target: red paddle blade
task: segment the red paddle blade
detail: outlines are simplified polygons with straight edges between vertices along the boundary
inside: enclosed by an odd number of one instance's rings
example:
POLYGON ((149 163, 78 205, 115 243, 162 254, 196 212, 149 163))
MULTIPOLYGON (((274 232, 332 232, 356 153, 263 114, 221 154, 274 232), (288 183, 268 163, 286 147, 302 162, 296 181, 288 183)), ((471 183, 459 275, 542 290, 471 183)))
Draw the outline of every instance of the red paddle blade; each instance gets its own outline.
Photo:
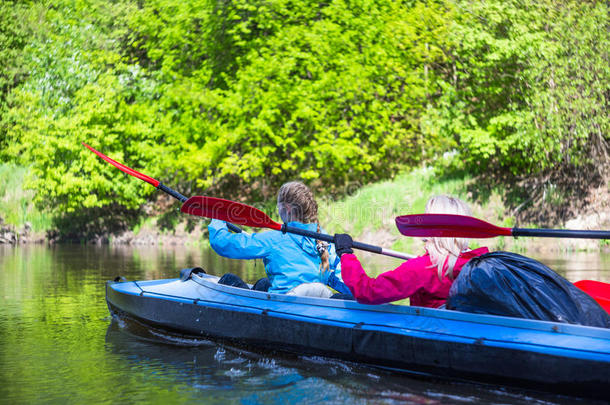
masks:
POLYGON ((610 284, 592 280, 582 280, 574 283, 575 286, 589 295, 605 310, 610 314, 610 284))
POLYGON ((402 235, 416 237, 442 237, 465 238, 488 238, 498 236, 512 236, 511 229, 498 227, 473 217, 459 215, 443 214, 419 214, 417 215, 408 215, 400 216, 395 219, 397 227, 402 235))
POLYGON ((146 175, 132 169, 110 158, 83 142, 82 144, 87 148, 93 152, 104 160, 116 167, 122 171, 130 175, 140 179, 147 182, 157 188, 160 182, 146 175))
POLYGON ((203 196, 195 196, 188 199, 181 207, 181 212, 193 215, 222 220, 235 224, 253 227, 264 228, 268 228, 276 230, 281 230, 282 225, 274 221, 262 211, 254 207, 234 201, 211 197, 203 196))

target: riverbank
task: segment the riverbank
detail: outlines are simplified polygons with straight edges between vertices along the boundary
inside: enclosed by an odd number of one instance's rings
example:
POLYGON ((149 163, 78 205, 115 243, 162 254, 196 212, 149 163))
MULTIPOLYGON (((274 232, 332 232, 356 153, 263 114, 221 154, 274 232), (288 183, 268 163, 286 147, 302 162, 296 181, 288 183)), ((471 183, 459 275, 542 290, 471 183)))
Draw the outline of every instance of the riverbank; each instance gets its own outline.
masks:
MULTIPOLYGON (((511 209, 504 202, 499 192, 492 192, 484 199, 474 199, 471 190, 476 187, 476 180, 470 177, 440 180, 435 175, 433 170, 419 169, 412 172, 402 174, 389 181, 380 182, 360 188, 356 193, 339 201, 332 201, 322 204, 322 224, 336 232, 346 232, 356 236, 359 241, 380 245, 383 247, 417 254, 422 252, 422 243, 416 238, 408 238, 401 235, 396 228, 394 218, 400 215, 420 213, 424 212, 425 204, 430 196, 440 194, 447 194, 455 196, 469 203, 473 210, 473 215, 498 226, 532 228, 541 227, 532 223, 516 223, 511 209)), ((535 253, 548 254, 554 252, 590 251, 610 252, 610 241, 587 239, 545 238, 521 238, 499 237, 487 239, 478 239, 471 242, 471 247, 487 246, 494 250, 505 250, 523 253, 535 253)), ((577 216, 553 227, 557 228, 590 230, 599 229, 610 229, 610 193, 607 185, 591 189, 584 197, 587 206, 577 216)))
POLYGON ((4 220, 0 217, 0 244, 11 244, 34 243, 44 243, 48 241, 45 234, 41 232, 33 232, 31 224, 27 222, 19 229, 17 229, 13 226, 4 224, 4 220))
MULTIPOLYGON (((492 192, 483 200, 475 200, 470 191, 474 181, 471 177, 439 180, 432 169, 418 169, 408 173, 403 173, 389 180, 354 188, 354 192, 341 199, 318 197, 320 222, 328 233, 350 233, 356 240, 406 252, 419 253, 422 247, 419 239, 402 237, 394 225, 395 216, 423 212, 427 200, 431 195, 442 194, 454 195, 468 202, 473 208, 474 216, 500 226, 536 227, 536 224, 516 224, 510 210, 497 192, 492 192)), ((0 243, 10 244, 27 243, 59 243, 51 219, 31 205, 31 191, 24 190, 25 169, 13 167, 13 174, 9 175, 7 164, 0 167, 0 180, 4 185, 0 190, 0 243), (5 223, 3 218, 8 218, 12 223, 5 223)), ((85 244, 139 245, 159 245, 163 246, 207 244, 207 220, 203 219, 194 226, 187 226, 187 222, 177 222, 169 228, 161 215, 144 218, 136 227, 122 233, 97 235, 79 242, 85 244)), ((486 245, 495 250, 507 250, 519 252, 588 251, 610 251, 610 244, 606 241, 590 240, 531 238, 493 238, 486 240, 473 240, 472 246, 486 245)), ((562 226, 569 229, 610 229, 610 197, 607 186, 591 190, 587 198, 587 209, 567 221, 562 226)), ((172 201, 166 209, 173 209, 179 205, 172 201)))
POLYGON ((27 168, 3 163, 0 167, 0 244, 33 243, 43 243, 47 241, 47 232, 52 229, 52 220, 49 215, 35 207, 32 203, 34 192, 25 188, 27 176, 27 168))

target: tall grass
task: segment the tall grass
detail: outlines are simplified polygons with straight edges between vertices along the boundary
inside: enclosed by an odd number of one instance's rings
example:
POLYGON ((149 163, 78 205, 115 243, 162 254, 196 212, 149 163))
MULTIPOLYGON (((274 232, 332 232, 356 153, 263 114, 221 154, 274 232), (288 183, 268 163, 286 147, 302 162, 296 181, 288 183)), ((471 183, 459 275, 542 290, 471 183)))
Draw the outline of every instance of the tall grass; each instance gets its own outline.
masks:
POLYGON ((0 163, 0 218, 2 218, 5 224, 13 225, 18 229, 22 228, 28 222, 34 232, 42 232, 52 228, 52 221, 50 215, 37 209, 32 202, 33 190, 24 190, 23 185, 27 172, 27 168, 4 163, 0 163))
MULTIPOLYGON (((364 186, 352 195, 340 200, 320 200, 320 220, 324 228, 330 233, 345 232, 369 242, 386 245, 390 242, 393 248, 417 253, 424 245, 417 239, 404 237, 397 231, 394 220, 396 216, 410 214, 423 213, 428 199, 433 195, 446 194, 460 198, 470 204, 476 216, 493 221, 503 216, 504 208, 499 196, 490 198, 484 207, 472 201, 467 190, 467 185, 473 180, 468 177, 459 179, 439 180, 432 169, 418 169, 411 172, 401 174, 391 180, 364 186)), ((476 246, 477 242, 473 240, 472 246, 476 246)))

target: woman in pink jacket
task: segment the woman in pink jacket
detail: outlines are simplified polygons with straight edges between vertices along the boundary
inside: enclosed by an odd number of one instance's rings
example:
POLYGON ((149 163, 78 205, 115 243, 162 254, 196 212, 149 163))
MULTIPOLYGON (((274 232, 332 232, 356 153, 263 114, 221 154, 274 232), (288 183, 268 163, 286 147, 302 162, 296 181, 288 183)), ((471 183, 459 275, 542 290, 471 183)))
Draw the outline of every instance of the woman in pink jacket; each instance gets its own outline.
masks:
MULTIPOLYGON (((346 234, 336 234, 335 239, 336 254, 341 257, 341 271, 344 283, 347 285, 358 302, 368 304, 381 304, 406 298, 410 298, 410 305, 436 308, 445 304, 452 282, 458 275, 464 264, 472 258, 489 252, 485 246, 474 250, 468 250, 468 238, 439 238, 435 237, 424 239, 426 254, 407 261, 394 270, 385 272, 374 278, 368 277, 352 250, 352 238, 346 234)), ((426 205, 425 213, 435 213, 465 215, 472 215, 469 207, 459 199, 441 195, 431 198, 426 205)))

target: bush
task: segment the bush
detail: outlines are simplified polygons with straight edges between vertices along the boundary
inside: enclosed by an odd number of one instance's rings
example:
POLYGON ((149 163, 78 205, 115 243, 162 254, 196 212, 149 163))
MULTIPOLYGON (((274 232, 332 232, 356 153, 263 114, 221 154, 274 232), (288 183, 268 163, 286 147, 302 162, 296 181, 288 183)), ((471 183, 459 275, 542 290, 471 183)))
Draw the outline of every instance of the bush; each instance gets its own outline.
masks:
POLYGON ((86 224, 89 217, 96 232, 121 211, 130 219, 143 214, 142 205, 154 202, 153 189, 122 174, 80 146, 83 140, 115 159, 170 184, 184 194, 206 193, 257 202, 271 199, 282 182, 303 179, 321 194, 341 194, 357 185, 388 178, 426 162, 440 165, 442 155, 455 156, 447 172, 466 172, 516 192, 516 206, 529 198, 561 204, 574 200, 575 185, 597 181, 608 168, 609 120, 607 110, 610 83, 608 5, 602 2, 515 1, 444 1, 336 0, 324 3, 307 0, 238 0, 224 3, 210 0, 128 0, 117 2, 98 0, 58 0, 51 3, 37 1, 0 4, 0 154, 3 159, 29 168, 28 186, 34 189, 37 204, 54 212, 63 224, 86 224), (544 199, 550 189, 557 198, 544 199))
POLYGON ((80 146, 84 140, 117 160, 166 181, 187 194, 206 188, 217 195, 258 200, 274 195, 281 182, 299 178, 326 192, 340 191, 346 184, 390 177, 400 168, 416 165, 435 145, 418 134, 419 118, 425 108, 435 75, 423 73, 433 63, 442 63, 441 45, 445 39, 444 21, 447 10, 433 2, 400 4, 390 1, 321 4, 309 1, 241 1, 222 3, 198 0, 179 2, 164 0, 153 1, 110 3, 97 0, 83 0, 79 2, 61 1, 45 11, 40 35, 28 48, 31 73, 27 81, 12 92, 14 103, 7 117, 11 121, 8 155, 23 165, 32 165, 29 186, 37 190, 36 202, 64 216, 85 209, 94 209, 97 216, 117 205, 136 211, 153 192, 135 180, 130 180, 80 146))
POLYGON ((557 200, 551 209, 571 200, 582 201, 581 195, 591 184, 601 181, 602 174, 608 172, 608 143, 610 139, 610 119, 607 113, 610 91, 610 61, 608 57, 610 38, 607 2, 499 1, 484 2, 458 1, 451 36, 454 40, 450 52, 451 63, 438 71, 445 79, 439 82, 439 99, 429 110, 422 127, 427 135, 453 140, 452 146, 458 150, 450 171, 461 170, 489 179, 517 196, 515 205, 527 200, 544 205, 546 192, 557 187, 574 198, 557 200))

